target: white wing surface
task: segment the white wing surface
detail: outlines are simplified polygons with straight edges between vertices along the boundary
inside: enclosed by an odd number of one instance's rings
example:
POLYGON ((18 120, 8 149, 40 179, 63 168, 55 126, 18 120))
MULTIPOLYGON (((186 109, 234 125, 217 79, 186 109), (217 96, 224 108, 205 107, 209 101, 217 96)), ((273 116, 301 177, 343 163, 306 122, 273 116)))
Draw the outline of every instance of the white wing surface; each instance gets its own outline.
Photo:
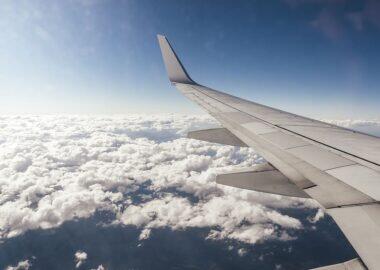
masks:
POLYGON ((328 269, 365 269, 376 270, 380 268, 380 138, 347 129, 297 115, 242 99, 198 84, 190 78, 166 38, 159 35, 158 39, 165 64, 170 80, 183 94, 206 110, 211 115, 220 122, 224 129, 193 133, 189 136, 216 142, 237 145, 246 145, 253 148, 265 158, 273 170, 265 172, 248 172, 233 174, 219 178, 219 183, 244 188, 301 197, 310 197, 318 201, 334 219, 357 252, 360 258, 355 259, 355 263, 346 262, 328 269), (264 179, 258 179, 261 174, 264 179))

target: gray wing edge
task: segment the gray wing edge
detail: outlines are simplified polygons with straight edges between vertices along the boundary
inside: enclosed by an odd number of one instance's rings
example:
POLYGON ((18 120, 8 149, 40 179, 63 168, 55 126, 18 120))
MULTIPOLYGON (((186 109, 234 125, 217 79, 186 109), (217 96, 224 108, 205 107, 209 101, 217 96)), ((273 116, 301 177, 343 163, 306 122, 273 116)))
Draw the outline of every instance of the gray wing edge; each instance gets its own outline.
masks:
POLYGON ((328 266, 321 267, 312 269, 310 270, 365 270, 367 269, 357 257, 356 259, 355 259, 341 263, 328 266))
POLYGON ((221 144, 228 145, 243 147, 247 147, 247 145, 238 138, 227 129, 225 128, 212 128, 214 129, 198 130, 188 132, 187 137, 193 139, 204 141, 221 144))
POLYGON ((157 35, 158 40, 162 55, 168 75, 171 82, 173 83, 196 84, 190 77, 183 66, 170 44, 166 37, 161 35, 157 35))

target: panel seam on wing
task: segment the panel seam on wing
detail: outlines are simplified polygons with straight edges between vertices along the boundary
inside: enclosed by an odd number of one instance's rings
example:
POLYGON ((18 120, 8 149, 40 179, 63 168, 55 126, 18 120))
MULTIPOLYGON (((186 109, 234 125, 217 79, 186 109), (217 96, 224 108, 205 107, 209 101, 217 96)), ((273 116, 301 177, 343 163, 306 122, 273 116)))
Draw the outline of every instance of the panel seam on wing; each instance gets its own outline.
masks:
POLYGON ((271 126, 276 127, 279 129, 285 130, 291 133, 307 139, 314 142, 325 146, 340 152, 356 158, 367 162, 375 165, 380 166, 380 164, 377 163, 372 161, 358 156, 348 152, 340 149, 321 142, 303 135, 285 128, 279 125, 276 125, 269 122, 258 117, 254 116, 250 114, 223 102, 218 99, 207 94, 202 91, 197 89, 190 85, 188 86, 192 88, 196 91, 200 92, 206 96, 216 101, 221 103, 226 106, 230 107, 240 112, 248 115, 255 119, 259 120, 271 126))

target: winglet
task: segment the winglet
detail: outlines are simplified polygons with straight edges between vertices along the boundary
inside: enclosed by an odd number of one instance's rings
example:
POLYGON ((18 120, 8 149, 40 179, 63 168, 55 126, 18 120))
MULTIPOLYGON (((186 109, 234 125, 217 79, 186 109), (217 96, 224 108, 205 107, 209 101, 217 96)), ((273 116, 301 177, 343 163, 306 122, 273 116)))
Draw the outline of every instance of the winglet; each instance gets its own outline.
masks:
POLYGON ((166 68, 169 78, 172 83, 196 84, 190 77, 187 73, 185 69, 172 48, 168 41, 166 37, 161 35, 157 35, 162 55, 166 68))

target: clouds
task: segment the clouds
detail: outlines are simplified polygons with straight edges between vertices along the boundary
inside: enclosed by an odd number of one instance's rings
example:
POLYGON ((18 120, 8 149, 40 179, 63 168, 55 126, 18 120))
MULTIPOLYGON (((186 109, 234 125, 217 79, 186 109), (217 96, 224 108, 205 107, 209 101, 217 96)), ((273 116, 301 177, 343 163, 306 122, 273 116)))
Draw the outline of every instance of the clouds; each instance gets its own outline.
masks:
POLYGON ((378 120, 357 120, 352 119, 338 120, 324 119, 323 121, 337 125, 349 128, 364 127, 380 127, 380 121, 378 120))
POLYGON ((378 120, 355 120, 348 119, 344 120, 323 120, 325 121, 336 125, 341 126, 373 135, 380 137, 380 121, 378 120))
POLYGON ((325 216, 325 214, 322 209, 318 209, 318 210, 315 216, 309 219, 311 221, 309 222, 315 223, 317 222, 325 216))
POLYGON ((120 221, 125 224, 145 228, 142 232, 141 240, 146 238, 147 231, 153 228, 168 227, 175 229, 184 229, 188 227, 214 227, 219 229, 212 230, 207 238, 212 239, 219 239, 228 238, 237 240, 248 243, 255 243, 259 240, 266 239, 283 238, 283 232, 276 227, 295 229, 301 229, 302 225, 299 220, 268 209, 262 205, 254 205, 248 201, 242 200, 232 196, 216 196, 193 205, 187 198, 180 198, 169 195, 162 198, 153 200, 138 206, 132 206, 127 208, 120 217, 120 221))
POLYGON ((105 270, 105 267, 103 265, 99 265, 96 269, 90 269, 93 270, 105 270))
POLYGON ((75 267, 78 268, 87 260, 87 253, 83 251, 78 250, 75 254, 75 260, 76 264, 75 267))
POLYGON ((1 134, 0 173, 0 216, 0 238, 5 239, 19 235, 29 230, 54 228, 66 221, 89 217, 97 211, 106 211, 114 213, 115 219, 109 222, 114 226, 135 226, 141 229, 140 240, 148 239, 156 228, 168 227, 174 230, 184 230, 190 227, 210 227, 209 239, 232 239, 252 244, 266 239, 292 240, 291 232, 304 228, 298 219, 281 213, 278 209, 295 208, 315 208, 316 204, 311 201, 264 194, 215 185, 216 173, 230 171, 235 167, 248 167, 264 160, 251 149, 219 145, 182 138, 187 130, 214 126, 215 121, 205 116, 182 116, 178 115, 148 116, 130 116, 110 117, 46 116, 0 117, 1 134))
POLYGON ((341 38, 343 34, 343 28, 335 13, 332 10, 328 9, 323 9, 318 15, 316 19, 311 22, 311 25, 316 29, 320 31, 327 37, 332 40, 336 40, 341 38))
POLYGON ((336 41, 348 36, 352 36, 348 32, 352 30, 360 32, 369 28, 375 28, 380 29, 380 20, 378 15, 380 11, 380 3, 375 0, 354 1, 346 0, 313 0, 309 1, 301 0, 284 0, 291 8, 295 9, 312 5, 316 11, 316 17, 310 22, 312 27, 313 27, 319 31, 331 40, 336 41))
POLYGON ((28 270, 31 266, 31 262, 30 264, 29 260, 23 260, 25 261, 21 261, 17 263, 17 265, 13 266, 9 266, 4 270, 28 270))

